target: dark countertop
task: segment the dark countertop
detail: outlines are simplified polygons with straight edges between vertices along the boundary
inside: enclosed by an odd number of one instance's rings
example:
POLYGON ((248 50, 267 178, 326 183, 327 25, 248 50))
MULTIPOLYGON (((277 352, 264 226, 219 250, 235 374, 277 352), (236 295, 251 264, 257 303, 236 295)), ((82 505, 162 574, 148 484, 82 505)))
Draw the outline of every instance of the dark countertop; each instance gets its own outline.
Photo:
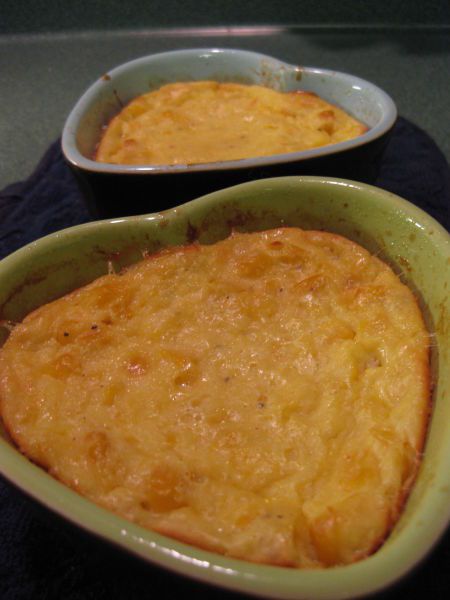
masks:
POLYGON ((291 27, 261 25, 257 27, 219 27, 199 29, 88 31, 6 34, 0 36, 0 93, 2 109, 0 113, 0 189, 10 183, 28 177, 49 144, 60 135, 66 117, 77 99, 96 78, 118 64, 143 55, 180 48, 205 47, 236 47, 262 52, 292 63, 346 71, 372 81, 392 96, 401 114, 429 133, 450 160, 450 140, 447 133, 450 120, 450 58, 449 27, 433 25, 409 28, 361 25, 357 26, 291 27))

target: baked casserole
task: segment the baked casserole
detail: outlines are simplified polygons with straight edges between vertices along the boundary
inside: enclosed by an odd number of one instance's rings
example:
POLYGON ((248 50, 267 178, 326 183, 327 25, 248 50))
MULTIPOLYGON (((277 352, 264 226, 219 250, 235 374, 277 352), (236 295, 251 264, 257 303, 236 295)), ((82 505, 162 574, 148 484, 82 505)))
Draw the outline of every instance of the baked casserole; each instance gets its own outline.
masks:
POLYGON ((373 553, 383 542, 399 516, 417 472, 424 441, 430 403, 429 337, 415 297, 386 264, 344 237, 321 231, 283 228, 248 234, 237 233, 212 245, 193 244, 164 250, 117 274, 111 272, 92 283, 38 309, 14 327, 0 354, 0 410, 5 426, 21 451, 59 480, 96 503, 140 525, 203 548, 248 561, 300 568, 322 568, 355 562, 373 553))
POLYGON ((352 139, 367 131, 367 127, 342 110, 311 92, 299 91, 284 93, 259 85, 248 85, 210 81, 172 83, 135 98, 116 115, 105 129, 95 155, 96 161, 115 164, 188 165, 233 160, 298 152, 352 139))

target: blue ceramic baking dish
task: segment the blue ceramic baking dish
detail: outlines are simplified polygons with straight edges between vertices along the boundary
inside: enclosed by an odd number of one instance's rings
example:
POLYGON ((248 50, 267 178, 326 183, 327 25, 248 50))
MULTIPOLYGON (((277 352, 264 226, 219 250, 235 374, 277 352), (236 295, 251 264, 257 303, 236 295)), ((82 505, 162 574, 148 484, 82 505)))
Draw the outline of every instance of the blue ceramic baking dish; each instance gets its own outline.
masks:
POLYGON ((270 176, 293 175, 320 175, 346 177, 372 183, 377 173, 382 152, 397 115, 395 104, 387 94, 372 83, 351 75, 324 69, 292 65, 262 54, 240 50, 212 48, 174 51, 146 56, 124 64, 102 75, 81 97, 67 119, 62 136, 63 153, 76 175, 94 216, 106 217, 145 213, 178 205, 197 196, 238 183, 270 176), (166 166, 105 164, 92 159, 103 128, 120 109, 135 97, 171 82, 201 80, 205 79, 264 85, 280 91, 311 91, 342 108, 368 126, 367 132, 354 139, 305 151, 262 157, 202 164, 166 166))

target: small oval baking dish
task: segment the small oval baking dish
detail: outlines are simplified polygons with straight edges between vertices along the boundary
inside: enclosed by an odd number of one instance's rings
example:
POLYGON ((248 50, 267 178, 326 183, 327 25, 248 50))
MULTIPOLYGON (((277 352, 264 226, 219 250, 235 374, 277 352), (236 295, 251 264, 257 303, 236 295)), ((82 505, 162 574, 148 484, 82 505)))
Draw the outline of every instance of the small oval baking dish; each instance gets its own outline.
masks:
POLYGON ((296 569, 253 564, 204 551, 145 529, 104 510, 64 486, 21 455, 4 432, 0 432, 0 471, 9 480, 41 503, 80 527, 152 563, 210 584, 267 598, 319 600, 362 597, 384 589, 409 572, 430 550, 448 524, 450 508, 450 404, 448 400, 450 378, 449 331, 448 327, 450 238, 447 232, 429 216, 403 199, 371 186, 340 179, 305 177, 290 177, 256 181, 219 191, 165 212, 91 223, 64 230, 37 241, 9 256, 0 263, 0 321, 17 321, 39 306, 79 287, 106 273, 109 266, 119 269, 140 260, 143 252, 154 252, 166 247, 192 242, 211 243, 226 237, 234 230, 254 231, 289 225, 334 232, 350 238, 386 260, 418 296, 434 340, 432 367, 434 380, 433 409, 421 468, 405 509, 386 542, 371 556, 353 564, 326 569, 296 569))
POLYGON ((384 147, 397 116, 395 104, 385 92, 373 84, 353 75, 319 68, 292 65, 262 54, 242 50, 214 49, 179 50, 142 57, 119 66, 100 77, 81 97, 68 117, 62 134, 62 147, 64 155, 79 181, 94 216, 119 216, 127 214, 139 214, 171 207, 203 194, 249 180, 272 176, 293 175, 323 175, 344 177, 372 183, 376 176, 384 147), (185 165, 123 165, 98 162, 93 159, 103 128, 132 99, 169 82, 208 80, 262 85, 281 92, 310 91, 344 110, 369 127, 365 133, 350 140, 302 151, 276 155, 208 163, 185 165))

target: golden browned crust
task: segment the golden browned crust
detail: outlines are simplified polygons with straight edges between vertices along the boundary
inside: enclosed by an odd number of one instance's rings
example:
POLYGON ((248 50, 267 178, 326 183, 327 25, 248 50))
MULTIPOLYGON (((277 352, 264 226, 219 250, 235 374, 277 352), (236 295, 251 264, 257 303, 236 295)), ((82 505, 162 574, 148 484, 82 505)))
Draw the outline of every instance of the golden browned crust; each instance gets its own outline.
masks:
POLYGON ((281 93, 265 87, 207 81, 170 84, 136 98, 125 107, 105 128, 94 158, 101 162, 123 164, 184 165, 231 160, 296 152, 348 140, 361 135, 368 128, 340 109, 310 92, 281 93))
POLYGON ((430 403, 428 336, 414 296, 385 264, 351 241, 334 234, 288 228, 250 234, 238 234, 211 246, 192 245, 163 251, 117 275, 108 275, 31 313, 14 330, 0 353, 0 411, 6 427, 22 452, 80 494, 138 524, 200 547, 254 562, 302 568, 325 567, 357 561, 378 549, 398 518, 414 480, 422 452, 430 403))

